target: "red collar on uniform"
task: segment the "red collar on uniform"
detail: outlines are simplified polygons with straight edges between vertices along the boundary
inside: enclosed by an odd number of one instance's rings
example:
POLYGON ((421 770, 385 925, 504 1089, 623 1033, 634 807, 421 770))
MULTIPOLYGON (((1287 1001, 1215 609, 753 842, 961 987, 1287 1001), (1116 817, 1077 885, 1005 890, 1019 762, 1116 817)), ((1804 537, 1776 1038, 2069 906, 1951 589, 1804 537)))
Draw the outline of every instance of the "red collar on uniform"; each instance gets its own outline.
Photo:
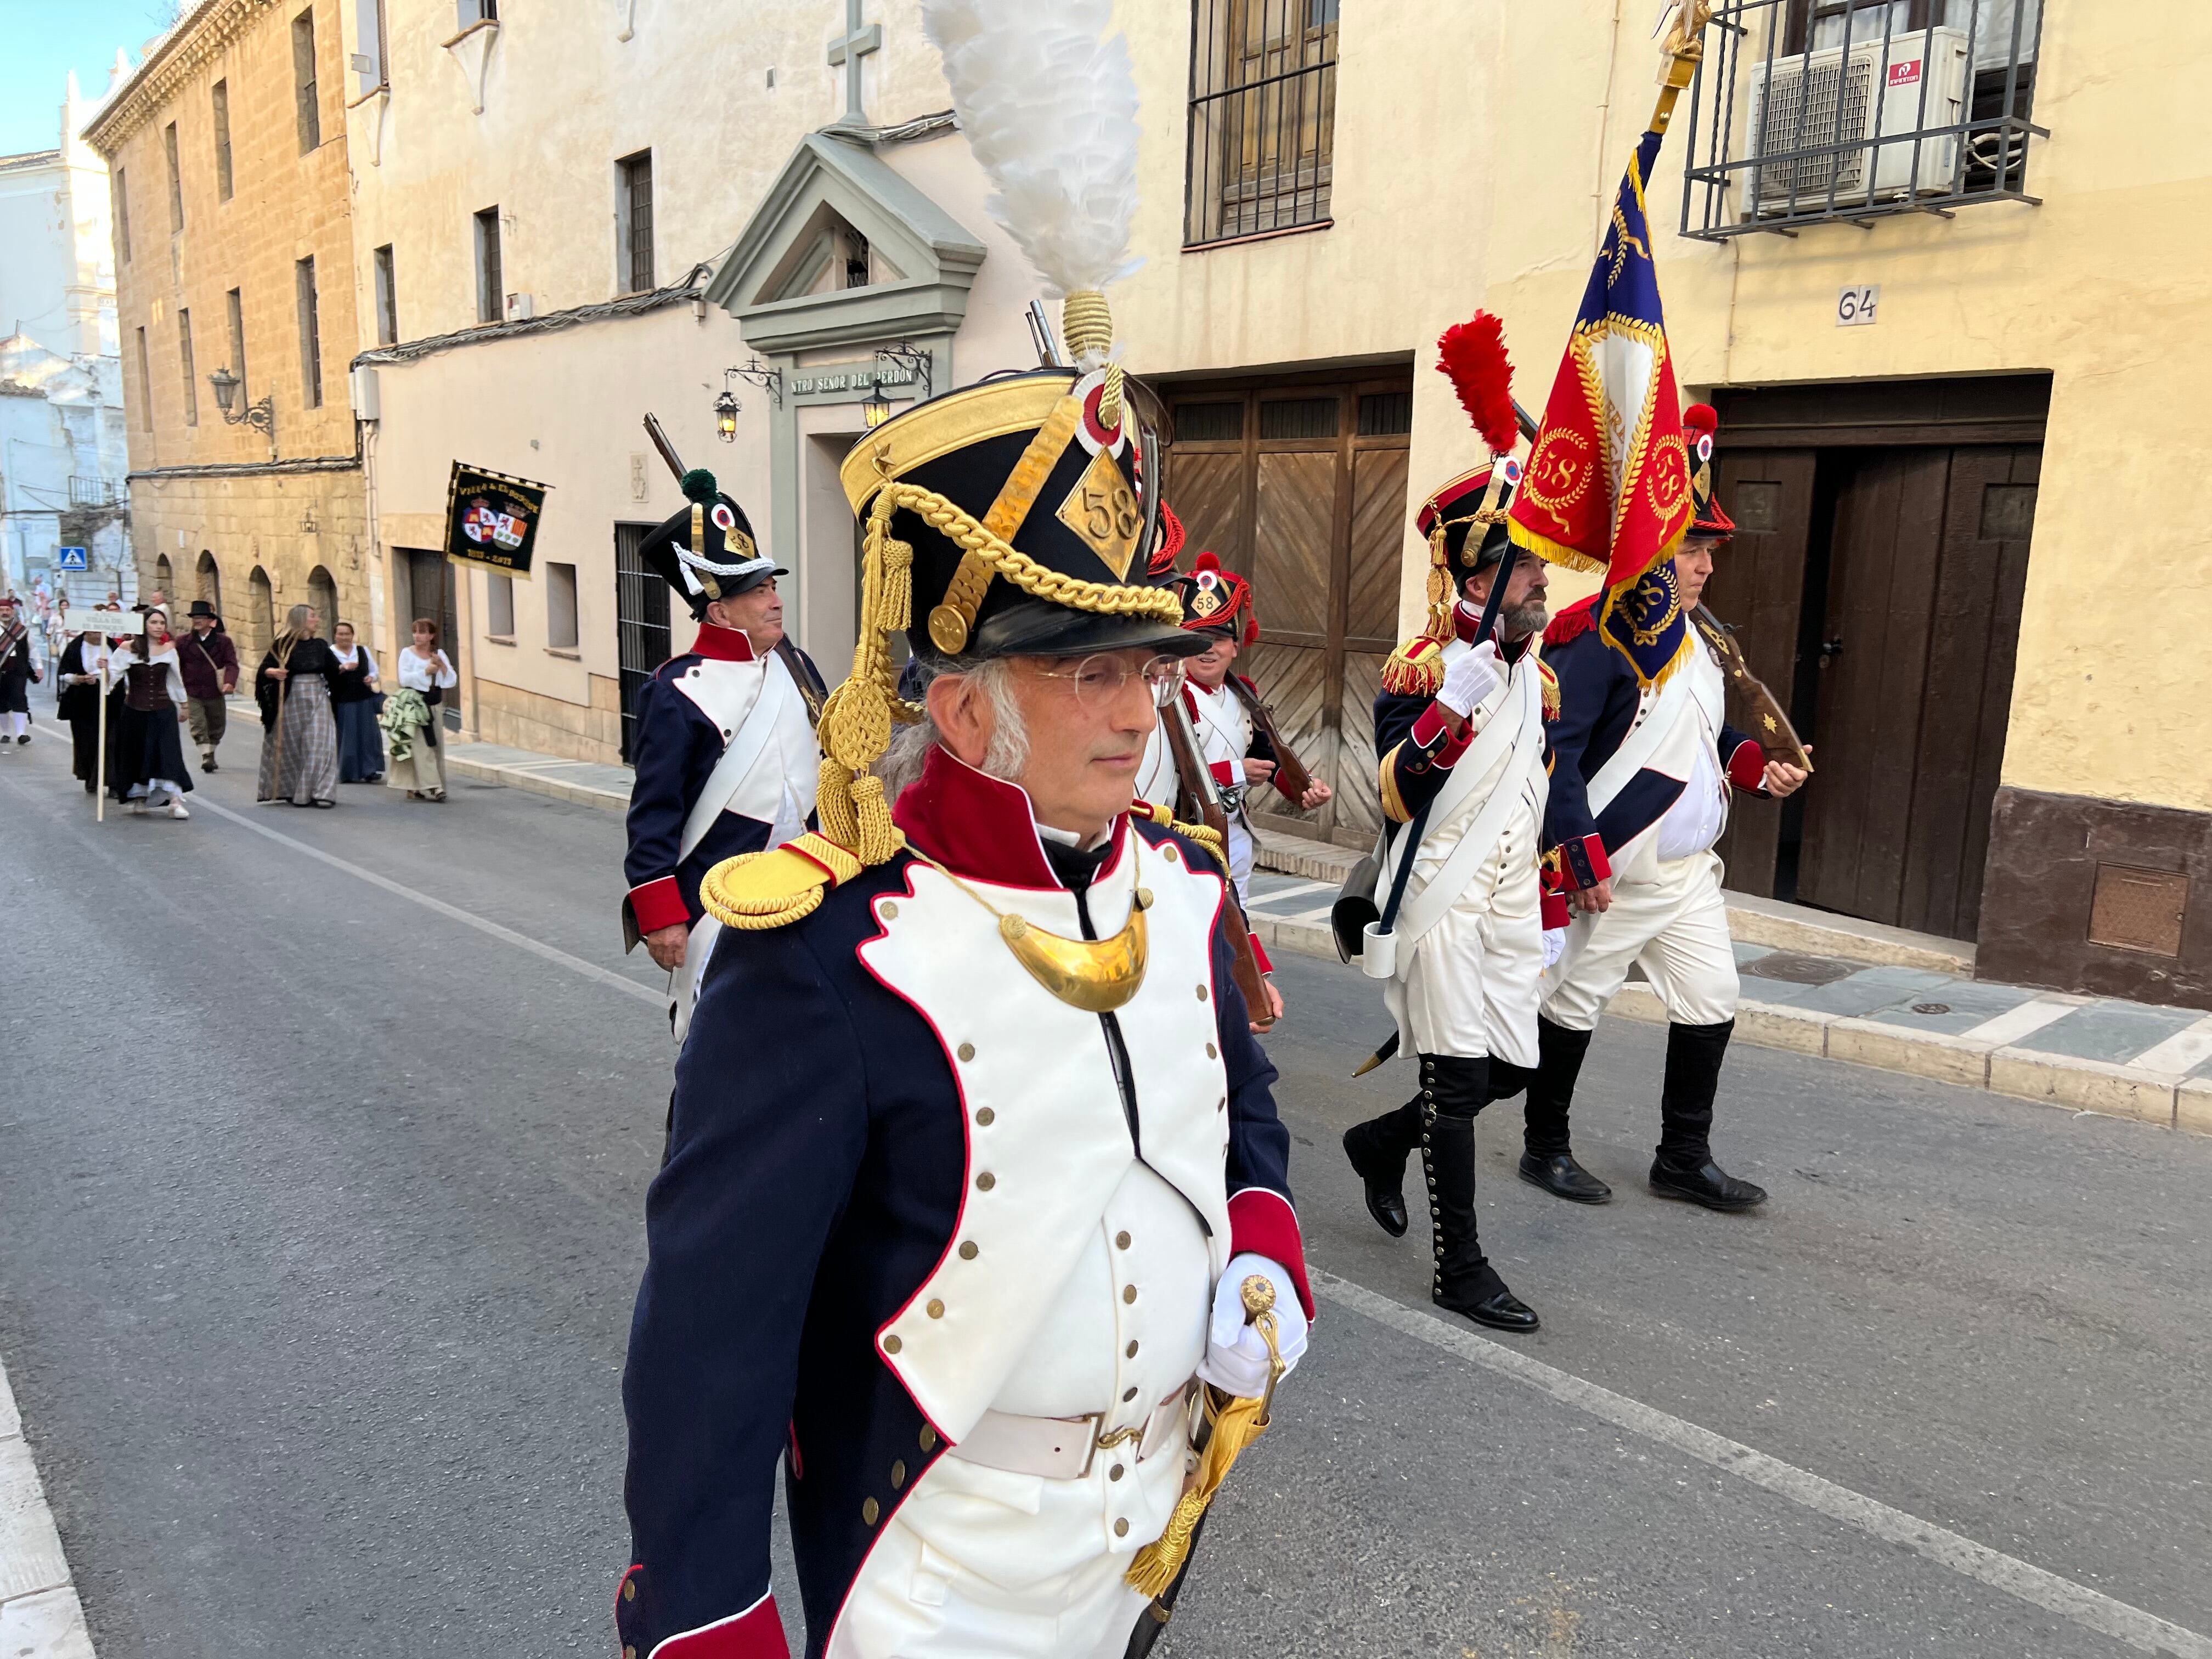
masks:
MULTIPOLYGON (((1048 890, 1062 888, 1044 854, 1030 799, 1023 789, 969 766, 939 745, 930 751, 921 776, 901 792, 892 811, 895 823, 919 848, 962 877, 1000 885, 1048 890)), ((1110 870, 1119 857, 1127 824, 1126 814, 1115 822, 1115 851, 1101 870, 1110 870)))
POLYGON ((692 648, 693 653, 709 659, 744 663, 757 659, 747 635, 743 630, 726 629, 702 621, 697 639, 692 648))
MULTIPOLYGON (((1481 615, 1480 608, 1471 608, 1463 599, 1454 605, 1452 617, 1455 635, 1462 642, 1473 642, 1480 628, 1481 615)), ((1528 638, 1508 642, 1501 637, 1499 642, 1501 658, 1509 662, 1516 661, 1528 647, 1528 638)))

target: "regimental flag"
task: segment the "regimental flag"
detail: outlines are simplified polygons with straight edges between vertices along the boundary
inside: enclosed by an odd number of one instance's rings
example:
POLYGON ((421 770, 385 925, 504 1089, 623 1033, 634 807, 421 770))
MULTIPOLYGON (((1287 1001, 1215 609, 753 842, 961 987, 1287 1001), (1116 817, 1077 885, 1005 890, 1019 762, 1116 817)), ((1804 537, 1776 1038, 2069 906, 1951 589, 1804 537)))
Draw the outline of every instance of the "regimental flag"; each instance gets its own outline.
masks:
POLYGON ((1513 542, 1553 562, 1605 574, 1600 628, 1607 641, 1627 658, 1647 688, 1660 684, 1691 648, 1692 637, 1670 584, 1660 578, 1692 520, 1692 502, 1680 407, 1652 257, 1644 189, 1663 135, 1646 131, 1622 179, 1608 230, 1594 267, 1509 520, 1513 542))

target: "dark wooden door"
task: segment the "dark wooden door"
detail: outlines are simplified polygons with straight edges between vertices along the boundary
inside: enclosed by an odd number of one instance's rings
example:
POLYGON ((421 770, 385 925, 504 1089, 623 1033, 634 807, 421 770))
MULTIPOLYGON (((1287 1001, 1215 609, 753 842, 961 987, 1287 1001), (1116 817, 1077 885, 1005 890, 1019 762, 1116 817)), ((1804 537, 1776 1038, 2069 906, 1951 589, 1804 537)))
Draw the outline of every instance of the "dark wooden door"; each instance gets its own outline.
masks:
MULTIPOLYGON (((408 591, 400 626, 396 630, 400 646, 411 642, 411 623, 417 617, 427 617, 438 623, 440 644, 458 671, 462 659, 457 618, 459 572, 442 552, 399 548, 407 576, 408 591)), ((441 705, 445 728, 458 731, 463 725, 462 684, 447 691, 441 705)))
POLYGON ((1255 815, 1282 828, 1355 842, 1372 836, 1378 820, 1370 711, 1382 664, 1395 644, 1397 586, 1405 521, 1411 398, 1403 375, 1346 383, 1295 382, 1183 389, 1170 393, 1176 431, 1165 472, 1167 498, 1189 532, 1185 567, 1204 549, 1253 581, 1261 639, 1237 663, 1259 687, 1286 740, 1315 775, 1331 782, 1336 799, 1313 812, 1298 811, 1271 790, 1254 796, 1255 815))
POLYGON ((1808 788, 1797 896, 1805 902, 1881 922, 1956 937, 1972 937, 1978 924, 1982 871, 2007 720, 2039 446, 1852 451, 1838 483, 1819 652, 1816 778, 1808 788))
MULTIPOLYGON (((1813 520, 1818 455, 1809 449, 1727 452, 1719 458, 1717 497, 1738 524, 1738 534, 1717 557, 1704 597, 1706 606, 1733 629, 1751 668, 1802 726, 1806 713, 1793 707, 1813 520)), ((1734 890, 1772 896, 1783 827, 1784 805, 1738 795, 1732 803, 1729 828, 1716 849, 1726 865, 1725 884, 1734 890)), ((1732 694, 1729 714, 1733 723, 1750 730, 1751 718, 1732 694)))
POLYGON ((635 700, 638 690, 672 653, 669 587, 640 553, 644 538, 655 526, 635 522, 617 522, 614 527, 618 664, 618 697, 621 713, 621 759, 631 762, 635 700))

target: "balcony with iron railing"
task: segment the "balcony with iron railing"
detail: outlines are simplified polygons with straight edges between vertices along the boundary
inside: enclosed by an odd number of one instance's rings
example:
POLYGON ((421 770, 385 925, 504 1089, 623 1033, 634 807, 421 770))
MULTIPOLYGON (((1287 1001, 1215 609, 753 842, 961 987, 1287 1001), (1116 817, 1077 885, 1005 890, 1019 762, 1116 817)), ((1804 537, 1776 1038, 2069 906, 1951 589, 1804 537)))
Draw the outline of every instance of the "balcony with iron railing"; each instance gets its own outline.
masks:
POLYGON ((121 486, 115 481, 105 478, 72 476, 68 480, 69 503, 71 508, 99 508, 120 505, 122 501, 121 486))
POLYGON ((1842 221, 1862 225, 1900 213, 1950 216, 1960 206, 1996 202, 2038 203, 2026 190, 2031 139, 2050 136, 2032 119, 2043 0, 1720 0, 1706 53, 1688 98, 1682 234, 1709 240, 1765 231, 1792 235, 1807 225, 1842 221))

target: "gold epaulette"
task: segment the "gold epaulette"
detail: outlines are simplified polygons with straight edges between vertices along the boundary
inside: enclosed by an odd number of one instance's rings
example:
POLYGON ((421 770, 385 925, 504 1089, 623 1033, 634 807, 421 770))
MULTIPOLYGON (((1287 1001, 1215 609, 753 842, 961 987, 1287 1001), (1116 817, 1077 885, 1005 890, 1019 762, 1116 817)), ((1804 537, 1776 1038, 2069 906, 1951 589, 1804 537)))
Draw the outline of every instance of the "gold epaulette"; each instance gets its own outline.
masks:
POLYGON ((726 927, 744 930, 763 930, 787 925, 805 917, 819 905, 825 891, 852 878, 867 866, 848 849, 811 831, 776 848, 735 856, 713 866, 701 884, 702 906, 726 927))
POLYGON ((1542 717, 1547 721, 1557 720, 1561 713, 1561 690, 1555 671, 1539 656, 1535 660, 1540 674, 1540 685, 1542 704, 1542 717))
POLYGON ((1395 695, 1432 696, 1441 689, 1444 675, 1441 646, 1432 638, 1424 634, 1407 641, 1388 658, 1381 677, 1384 689, 1395 695))
POLYGON ((1132 812, 1189 840, 1205 849, 1226 868, 1226 854, 1221 836, 1206 825, 1174 820, 1170 809, 1158 805, 1140 798, 1133 802, 1132 812))

